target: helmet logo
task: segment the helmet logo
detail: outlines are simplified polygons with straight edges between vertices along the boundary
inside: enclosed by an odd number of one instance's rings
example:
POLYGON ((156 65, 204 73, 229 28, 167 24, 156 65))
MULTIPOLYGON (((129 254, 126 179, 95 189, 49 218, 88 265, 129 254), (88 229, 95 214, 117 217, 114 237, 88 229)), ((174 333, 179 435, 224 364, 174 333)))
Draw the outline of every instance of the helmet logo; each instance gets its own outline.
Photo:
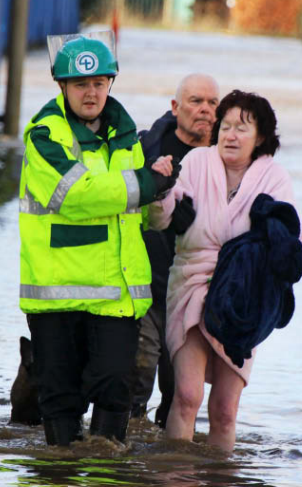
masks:
POLYGON ((97 56, 93 53, 88 51, 87 52, 83 52, 78 55, 75 62, 76 67, 79 72, 83 74, 87 74, 88 75, 93 73, 97 70, 99 63, 97 56))

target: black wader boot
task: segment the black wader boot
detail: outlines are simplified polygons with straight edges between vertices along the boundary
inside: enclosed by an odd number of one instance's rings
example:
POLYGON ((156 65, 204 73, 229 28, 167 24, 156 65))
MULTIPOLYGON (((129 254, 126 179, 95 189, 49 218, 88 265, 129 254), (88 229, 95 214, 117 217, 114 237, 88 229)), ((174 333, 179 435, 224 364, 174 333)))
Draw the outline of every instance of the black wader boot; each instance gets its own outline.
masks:
POLYGON ((146 416, 147 414, 147 406, 146 404, 142 404, 136 403, 137 404, 133 404, 131 412, 131 418, 142 418, 146 416))
POLYGON ((108 439, 112 439, 114 436, 119 442, 124 442, 128 425, 129 419, 129 411, 123 412, 119 412, 107 411, 95 405, 94 404, 90 428, 90 435, 104 436, 108 439))
POLYGON ((66 417, 60 417, 62 418, 50 419, 44 420, 44 428, 47 445, 69 446, 70 443, 74 441, 83 441, 83 429, 82 417, 78 418, 66 417))
POLYGON ((160 428, 165 429, 167 420, 173 397, 166 397, 162 396, 162 399, 160 404, 156 411, 155 416, 155 424, 159 426, 160 428))

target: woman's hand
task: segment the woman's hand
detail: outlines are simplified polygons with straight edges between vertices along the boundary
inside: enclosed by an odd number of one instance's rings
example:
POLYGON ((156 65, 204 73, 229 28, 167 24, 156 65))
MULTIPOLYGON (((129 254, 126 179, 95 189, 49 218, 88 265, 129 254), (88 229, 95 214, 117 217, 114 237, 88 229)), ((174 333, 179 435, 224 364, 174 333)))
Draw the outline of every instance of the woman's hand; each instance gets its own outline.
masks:
POLYGON ((172 174, 173 169, 172 162, 172 155, 168 155, 166 156, 161 156, 157 159, 155 163, 152 164, 152 169, 158 172, 164 176, 171 176, 172 174))

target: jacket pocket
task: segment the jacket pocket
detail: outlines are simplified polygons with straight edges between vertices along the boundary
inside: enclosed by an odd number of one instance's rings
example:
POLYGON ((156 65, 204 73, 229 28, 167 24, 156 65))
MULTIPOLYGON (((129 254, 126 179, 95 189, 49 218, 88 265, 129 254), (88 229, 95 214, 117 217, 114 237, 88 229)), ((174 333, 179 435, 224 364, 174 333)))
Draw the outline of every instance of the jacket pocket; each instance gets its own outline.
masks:
POLYGON ((91 225, 87 226, 81 225, 52 224, 51 227, 51 237, 50 246, 54 248, 71 247, 89 245, 106 241, 108 240, 108 225, 91 225))

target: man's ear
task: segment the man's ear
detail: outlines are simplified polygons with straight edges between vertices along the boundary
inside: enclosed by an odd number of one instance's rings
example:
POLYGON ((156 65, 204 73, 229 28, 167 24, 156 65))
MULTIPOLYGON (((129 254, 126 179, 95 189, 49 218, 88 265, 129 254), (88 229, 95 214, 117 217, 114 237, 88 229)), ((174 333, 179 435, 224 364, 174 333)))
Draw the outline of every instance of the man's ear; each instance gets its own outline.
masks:
POLYGON ((175 116, 177 116, 178 103, 175 99, 172 99, 171 102, 171 106, 172 114, 175 116))

